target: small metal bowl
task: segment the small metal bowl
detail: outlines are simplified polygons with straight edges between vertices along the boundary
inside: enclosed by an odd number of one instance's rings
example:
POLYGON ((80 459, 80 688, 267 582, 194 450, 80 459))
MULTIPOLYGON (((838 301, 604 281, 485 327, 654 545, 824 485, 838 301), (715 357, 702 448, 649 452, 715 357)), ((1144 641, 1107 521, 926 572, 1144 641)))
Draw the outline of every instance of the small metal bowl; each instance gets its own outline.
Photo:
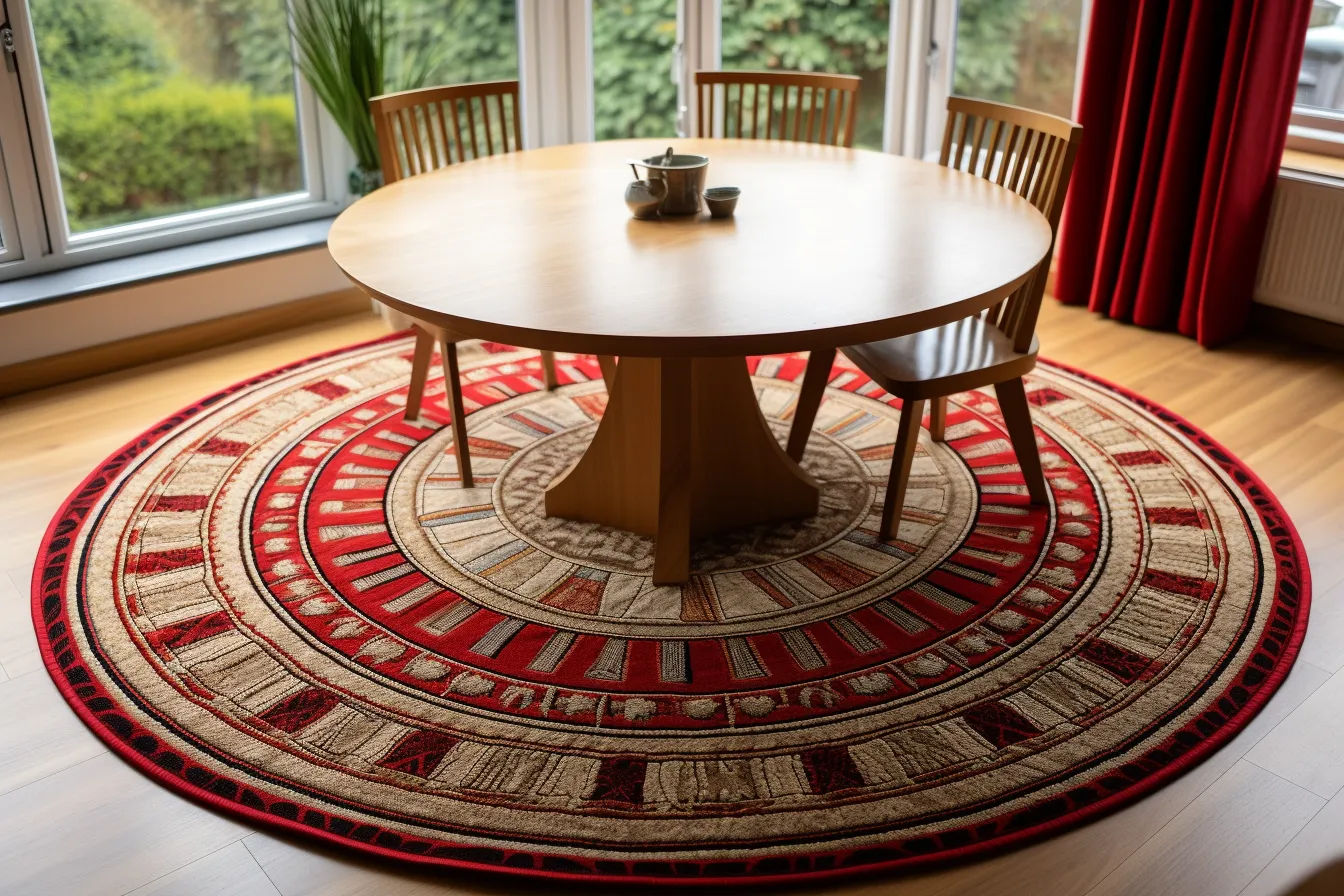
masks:
POLYGON ((741 191, 738 187, 714 187, 704 191, 703 196, 711 216, 715 218, 728 218, 733 216, 741 191))

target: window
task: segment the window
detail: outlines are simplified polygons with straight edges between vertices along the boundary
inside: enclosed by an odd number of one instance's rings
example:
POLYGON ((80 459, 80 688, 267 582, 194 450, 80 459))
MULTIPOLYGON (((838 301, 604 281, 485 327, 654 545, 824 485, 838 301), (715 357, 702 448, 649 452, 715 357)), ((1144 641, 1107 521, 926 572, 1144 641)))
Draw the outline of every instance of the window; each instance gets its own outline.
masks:
POLYGON ((1066 117, 1073 115, 1089 0, 940 0, 934 19, 929 98, 923 144, 925 155, 936 153, 941 143, 947 94, 1007 103, 1066 117))
POLYGON ((0 234, 6 247, 0 258, 0 279, 334 212, 342 191, 327 186, 327 171, 344 165, 344 146, 333 140, 329 160, 321 155, 315 97, 296 77, 290 49, 287 0, 3 0, 15 50, 0 77, 0 133, 9 183, 14 193, 11 233, 0 234))
MULTIPOLYGON (((346 199, 352 155, 307 85, 296 75, 289 32, 289 0, 0 0, 16 49, 0 72, 0 279, 335 213, 346 199)), ((517 78, 519 69, 516 0, 378 0, 385 13, 392 53, 387 65, 387 83, 446 83, 517 78)))
POLYGON ((425 84, 446 84, 515 79, 519 74, 516 0, 385 0, 397 65, 402 68, 422 65, 427 73, 425 84))
POLYGON ((678 30, 678 0, 592 0, 592 54, 594 133, 596 140, 671 136, 677 132, 678 89, 673 66, 678 30))
POLYGON ((107 228, 258 199, 305 192, 306 187, 284 0, 202 0, 29 0, 66 226, 73 239, 107 228))
POLYGON ((955 36, 952 92, 957 95, 1008 103, 1064 117, 1072 116, 1082 19, 1082 0, 959 0, 955 36))
POLYGON ((1333 0, 1315 0, 1307 29, 1293 112, 1291 117, 1284 159, 1284 166, 1337 177, 1344 174, 1344 96, 1344 3, 1333 0))
POLYGON ((862 78, 855 132, 855 147, 880 150, 883 144, 884 110, 887 77, 890 0, 853 0, 844 4, 829 0, 801 0, 783 5, 775 0, 722 0, 722 68, 726 70, 785 70, 857 75, 862 78))

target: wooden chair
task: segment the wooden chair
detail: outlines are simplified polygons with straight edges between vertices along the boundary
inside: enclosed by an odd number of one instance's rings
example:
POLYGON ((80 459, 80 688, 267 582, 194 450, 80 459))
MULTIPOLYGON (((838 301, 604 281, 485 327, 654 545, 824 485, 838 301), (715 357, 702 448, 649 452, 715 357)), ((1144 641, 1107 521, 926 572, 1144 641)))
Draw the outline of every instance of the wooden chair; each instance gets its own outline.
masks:
POLYGON ((697 136, 748 139, 773 139, 853 147, 860 78, 855 76, 775 71, 697 71, 694 76, 698 99, 697 136), (719 114, 716 119, 716 98, 719 94, 719 114), (717 124, 721 133, 713 133, 717 124), (760 127, 764 116, 764 131, 760 127))
MULTIPOLYGON (((1030 278, 1004 300, 985 313, 904 337, 840 349, 855 365, 903 403, 879 533, 882 538, 895 538, 925 403, 931 401, 930 432, 935 441, 943 441, 947 395, 992 384, 1033 504, 1048 500, 1022 377, 1035 366, 1039 344, 1034 332, 1053 251, 1052 247, 1030 278)), ((1063 118, 997 103, 954 97, 949 99, 947 121, 939 164, 992 180, 1030 201, 1046 217, 1055 234, 1083 128, 1063 118)), ((835 352, 813 352, 809 360, 788 445, 789 456, 800 460, 832 368, 835 352)))
MULTIPOLYGON (((521 132, 518 81, 511 80, 423 88, 373 97, 368 105, 374 120, 385 184, 473 159, 520 150, 521 132)), ((411 384, 405 411, 406 418, 418 417, 435 343, 441 344, 448 406, 454 429, 454 446, 464 487, 473 487, 455 344, 463 337, 424 321, 415 320, 416 342, 411 384)), ((541 355, 546 388, 554 389, 558 383, 553 352, 543 351, 541 355)), ((603 364, 604 378, 609 369, 603 364)))

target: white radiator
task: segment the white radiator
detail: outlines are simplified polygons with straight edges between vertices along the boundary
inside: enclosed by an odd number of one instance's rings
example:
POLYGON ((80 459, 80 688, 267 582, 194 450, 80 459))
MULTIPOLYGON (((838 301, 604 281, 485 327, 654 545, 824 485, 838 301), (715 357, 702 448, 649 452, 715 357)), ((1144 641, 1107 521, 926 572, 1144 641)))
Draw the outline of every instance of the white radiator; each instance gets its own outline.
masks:
POLYGON ((1254 296, 1259 303, 1334 322, 1344 324, 1344 187, 1281 175, 1277 184, 1254 296))

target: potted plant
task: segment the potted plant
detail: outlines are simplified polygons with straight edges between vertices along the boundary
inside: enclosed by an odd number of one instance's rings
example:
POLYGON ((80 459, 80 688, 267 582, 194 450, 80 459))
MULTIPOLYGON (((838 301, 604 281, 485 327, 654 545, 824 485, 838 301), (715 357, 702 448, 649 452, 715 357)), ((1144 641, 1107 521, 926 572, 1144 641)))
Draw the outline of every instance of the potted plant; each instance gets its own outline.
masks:
POLYGON ((398 78, 388 74, 393 62, 391 42, 383 0, 295 0, 290 24, 299 68, 352 147, 357 161, 349 176, 350 191, 361 196, 382 185, 378 143, 368 104, 369 99, 387 92, 424 86, 430 71, 428 57, 407 61, 398 78))

